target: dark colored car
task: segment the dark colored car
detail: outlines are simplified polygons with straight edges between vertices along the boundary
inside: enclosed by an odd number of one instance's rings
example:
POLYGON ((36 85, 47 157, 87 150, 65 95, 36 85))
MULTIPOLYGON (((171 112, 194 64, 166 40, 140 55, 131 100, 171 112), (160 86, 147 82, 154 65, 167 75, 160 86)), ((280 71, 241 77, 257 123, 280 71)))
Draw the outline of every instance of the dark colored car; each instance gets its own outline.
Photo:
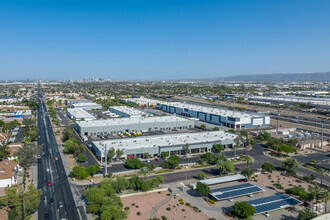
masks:
POLYGON ((49 217, 49 213, 47 211, 44 215, 45 219, 48 219, 49 217))
POLYGON ((52 198, 49 200, 49 204, 52 205, 54 204, 54 199, 52 198))

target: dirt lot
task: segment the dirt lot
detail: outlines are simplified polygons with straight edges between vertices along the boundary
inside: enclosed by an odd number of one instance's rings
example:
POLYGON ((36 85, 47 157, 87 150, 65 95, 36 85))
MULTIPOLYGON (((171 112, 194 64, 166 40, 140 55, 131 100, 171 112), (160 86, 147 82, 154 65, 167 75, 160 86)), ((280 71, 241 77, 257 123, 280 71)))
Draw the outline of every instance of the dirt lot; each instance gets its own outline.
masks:
POLYGON ((123 197, 121 199, 125 207, 129 207, 129 213, 128 220, 145 220, 151 218, 152 214, 158 218, 165 216, 170 220, 175 219, 191 219, 206 220, 210 218, 203 213, 194 211, 192 207, 187 206, 184 200, 184 205, 180 205, 179 201, 180 197, 177 196, 176 198, 168 196, 169 191, 163 191, 159 193, 159 192, 123 197), (140 215, 136 214, 140 211, 140 215))
POLYGON ((168 220, 181 219, 192 219, 205 220, 210 219, 204 213, 195 211, 190 207, 186 205, 180 205, 178 196, 176 199, 172 198, 171 199, 168 203, 160 208, 159 211, 156 216, 157 217, 161 219, 161 216, 166 216, 168 220), (169 210, 166 209, 171 209, 169 210))
POLYGON ((169 196, 166 195, 170 192, 168 191, 163 191, 160 193, 151 193, 139 195, 125 197, 121 198, 122 201, 124 205, 124 208, 129 206, 129 211, 130 213, 128 217, 128 220, 145 220, 150 218, 151 212, 153 208, 154 207, 159 203, 163 201, 163 200, 169 196), (140 212, 140 215, 137 214, 137 212, 140 212))
POLYGON ((306 189, 307 191, 311 184, 308 183, 299 179, 289 176, 283 175, 279 172, 274 172, 272 173, 262 174, 258 174, 256 178, 258 182, 259 183, 267 187, 273 187, 274 182, 275 183, 279 183, 285 188, 283 189, 277 189, 274 187, 276 191, 280 192, 284 192, 284 189, 291 188, 294 186, 298 186, 300 185, 306 189))

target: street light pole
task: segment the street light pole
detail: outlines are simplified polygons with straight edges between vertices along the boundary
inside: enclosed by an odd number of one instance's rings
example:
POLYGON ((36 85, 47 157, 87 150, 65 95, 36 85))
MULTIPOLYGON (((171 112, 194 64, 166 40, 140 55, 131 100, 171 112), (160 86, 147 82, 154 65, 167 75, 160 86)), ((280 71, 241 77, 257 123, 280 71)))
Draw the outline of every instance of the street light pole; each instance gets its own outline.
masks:
POLYGON ((107 174, 107 146, 105 143, 104 147, 105 153, 105 173, 104 175, 106 178, 107 174))

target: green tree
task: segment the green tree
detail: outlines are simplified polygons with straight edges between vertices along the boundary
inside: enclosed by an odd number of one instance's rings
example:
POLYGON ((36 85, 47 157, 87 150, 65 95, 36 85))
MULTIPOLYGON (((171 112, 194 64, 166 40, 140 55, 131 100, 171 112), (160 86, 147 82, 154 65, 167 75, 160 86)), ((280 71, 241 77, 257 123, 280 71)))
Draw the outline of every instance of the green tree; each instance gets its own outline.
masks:
POLYGON ((300 165, 298 161, 297 160, 293 158, 288 158, 290 159, 286 159, 286 160, 281 162, 281 166, 287 170, 288 172, 292 170, 294 171, 294 170, 298 169, 300 165))
POLYGON ((77 158, 80 163, 86 162, 88 159, 88 158, 85 154, 81 153, 80 153, 77 158))
POLYGON ((266 131, 263 132, 263 138, 264 136, 265 140, 269 140, 271 137, 270 133, 266 131))
POLYGON ((27 189, 23 194, 23 190, 22 186, 14 186, 7 188, 6 189, 6 194, 1 200, 4 206, 8 207, 9 211, 8 216, 9 214, 9 219, 22 219, 22 202, 23 200, 24 210, 24 218, 28 219, 32 217, 32 215, 39 206, 40 200, 41 194, 42 196, 42 191, 41 189, 37 190, 34 184, 29 184, 31 185, 28 185, 27 189))
POLYGON ((218 170, 219 168, 220 175, 224 173, 231 172, 233 172, 235 169, 234 163, 230 161, 220 160, 222 159, 218 160, 217 159, 216 166, 218 170))
POLYGON ((206 129, 206 125, 204 124, 202 124, 201 127, 204 131, 206 129))
POLYGON ((169 157, 169 152, 161 152, 161 156, 162 158, 166 158, 169 157))
POLYGON ((101 220, 118 220, 125 219, 127 218, 127 214, 120 208, 114 205, 108 205, 110 206, 105 206, 103 209, 102 207, 101 220))
POLYGON ((86 168, 85 168, 81 166, 74 166, 71 173, 73 177, 74 177, 81 180, 86 179, 88 179, 86 178, 90 175, 89 174, 86 168))
POLYGON ((140 170, 139 174, 143 176, 144 180, 150 172, 149 168, 147 167, 141 167, 140 170))
POLYGON ((116 151, 114 147, 113 147, 109 149, 107 153, 107 162, 112 162, 112 161, 116 154, 116 151))
POLYGON ((207 185, 203 183, 198 182, 196 187, 196 191, 201 194, 201 195, 206 196, 211 193, 211 191, 208 185, 207 185))
POLYGON ((96 174, 97 172, 101 171, 101 169, 99 165, 95 164, 90 166, 87 168, 88 173, 92 176, 96 174))
POLYGON ((264 164, 263 162, 262 169, 263 171, 273 173, 271 172, 275 169, 274 168, 273 164, 269 162, 265 162, 264 164))
POLYGON ((214 126, 213 131, 219 131, 220 130, 219 127, 215 127, 214 126))
POLYGON ((317 214, 313 212, 308 208, 303 209, 305 210, 299 211, 298 218, 298 220, 309 220, 314 218, 317 217, 317 214))
POLYGON ((249 165, 254 163, 254 158, 250 155, 246 155, 248 154, 244 155, 240 155, 240 157, 242 161, 246 161, 247 166, 249 169, 249 165))
POLYGON ((206 179, 208 176, 205 172, 199 172, 198 174, 198 178, 204 180, 202 179, 206 179))
POLYGON ((233 211, 235 216, 237 216, 239 218, 245 219, 252 216, 256 213, 255 207, 250 204, 250 203, 246 201, 241 201, 243 202, 235 202, 233 211))
POLYGON ((253 174, 254 173, 253 170, 249 169, 250 168, 246 168, 242 170, 241 173, 241 174, 249 179, 250 179, 250 178, 253 174))
POLYGON ((145 154, 144 152, 144 157, 147 158, 151 158, 151 154, 150 154, 146 152, 145 154))
POLYGON ((220 144, 214 144, 213 147, 213 151, 217 153, 219 153, 225 150, 224 146, 220 144))
POLYGON ((9 148, 8 145, 4 144, 5 145, 0 145, 0 161, 7 159, 10 154, 9 148))
POLYGON ((314 186, 310 186, 309 189, 310 192, 313 196, 314 197, 316 198, 316 202, 318 202, 320 198, 320 197, 322 194, 322 189, 318 184, 314 184, 314 186))
POLYGON ((131 168, 134 169, 140 169, 142 166, 142 164, 141 160, 140 160, 137 158, 128 158, 126 162, 126 165, 131 168))
POLYGON ((320 174, 321 180, 321 186, 323 183, 323 176, 328 173, 327 172, 326 170, 322 168, 318 168, 316 171, 320 174))
POLYGON ((234 134, 236 134, 236 131, 234 129, 230 129, 226 131, 234 134))
POLYGON ((163 162, 161 166, 165 168, 171 169, 175 169, 180 163, 180 157, 176 155, 171 155, 167 160, 163 162))
POLYGON ((190 147, 188 143, 186 143, 183 147, 184 153, 186 157, 190 152, 190 147))
POLYGON ((122 150, 118 148, 116 151, 116 155, 117 161, 119 160, 124 153, 123 150, 122 150))
POLYGON ((116 181, 115 182, 114 181, 112 185, 114 189, 117 192, 115 193, 119 193, 121 192, 129 187, 129 181, 124 177, 117 177, 116 181))
POLYGON ((14 155, 18 157, 18 159, 20 166, 24 168, 26 170, 30 168, 37 160, 37 155, 41 153, 40 147, 33 144, 29 145, 27 145, 18 149, 18 150, 14 155))
POLYGON ((63 132, 63 140, 64 142, 68 140, 69 140, 69 139, 74 137, 74 134, 72 130, 71 131, 71 126, 70 128, 69 126, 65 128, 63 132))

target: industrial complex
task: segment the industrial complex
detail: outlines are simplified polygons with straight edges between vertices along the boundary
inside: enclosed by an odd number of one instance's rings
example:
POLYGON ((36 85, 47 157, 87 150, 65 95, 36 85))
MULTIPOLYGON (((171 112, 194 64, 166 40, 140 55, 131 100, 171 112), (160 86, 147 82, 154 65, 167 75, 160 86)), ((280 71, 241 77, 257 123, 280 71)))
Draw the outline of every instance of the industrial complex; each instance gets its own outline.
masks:
POLYGON ((111 106, 113 107, 109 107, 109 111, 116 114, 121 117, 147 117, 152 116, 152 114, 136 108, 125 106, 111 106))
POLYGON ((144 153, 148 153, 153 156, 159 156, 163 152, 168 152, 172 155, 176 154, 181 155, 185 153, 184 147, 188 144, 191 153, 198 153, 211 152, 214 144, 221 144, 226 147, 231 147, 235 144, 235 140, 237 135, 232 133, 221 131, 214 131, 210 132, 203 132, 189 133, 173 134, 157 135, 144 137, 130 138, 125 138, 96 141, 92 142, 92 149, 98 159, 103 161, 104 157, 105 147, 108 149, 112 148, 119 149, 123 150, 124 154, 122 157, 136 157, 140 158, 144 157, 144 153))
POLYGON ((85 110, 95 110, 102 109, 102 105, 101 104, 93 103, 75 103, 77 104, 72 104, 71 107, 74 108, 81 108, 85 110))
POLYGON ((78 120, 92 120, 96 119, 96 117, 88 112, 82 108, 68 108, 67 111, 68 117, 73 120, 77 121, 78 120))
POLYGON ((223 109, 208 107, 189 104, 176 102, 161 102, 157 104, 157 109, 170 113, 191 117, 197 118, 202 121, 210 123, 224 126, 234 128, 246 128, 262 126, 269 126, 270 122, 270 117, 268 116, 261 115, 223 109))
POLYGON ((138 98, 132 98, 122 99, 119 101, 123 103, 128 102, 134 105, 141 106, 152 107, 156 107, 157 103, 159 103, 159 101, 157 100, 146 98, 142 96, 138 98))
POLYGON ((179 130, 186 129, 190 129, 194 128, 194 122, 195 121, 175 116, 167 116, 165 117, 149 117, 127 118, 119 118, 100 120, 84 121, 80 121, 76 122, 75 127, 76 131, 82 136, 102 136, 122 134, 126 132, 141 132, 164 131, 179 130))

